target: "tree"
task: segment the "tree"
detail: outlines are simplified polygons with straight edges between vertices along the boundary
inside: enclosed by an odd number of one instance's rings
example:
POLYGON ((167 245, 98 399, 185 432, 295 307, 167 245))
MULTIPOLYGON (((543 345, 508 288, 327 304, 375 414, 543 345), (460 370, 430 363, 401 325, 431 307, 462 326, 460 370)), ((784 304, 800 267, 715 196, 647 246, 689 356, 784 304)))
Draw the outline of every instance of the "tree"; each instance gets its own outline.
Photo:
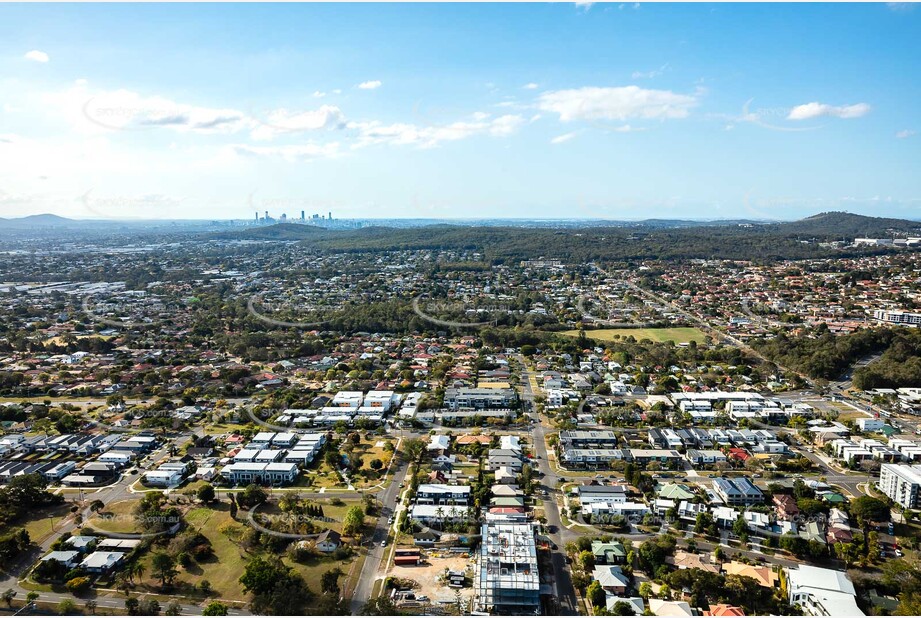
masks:
POLYGON ((594 556, 591 551, 584 551, 579 554, 579 558, 580 564, 583 570, 587 572, 593 570, 595 565, 594 556))
MULTIPOLYGON (((182 607, 180 603, 176 599, 172 599, 167 605, 163 613, 168 616, 177 616, 181 615, 182 607)), ((202 615, 210 615, 205 613, 202 615)), ((204 610, 207 611, 207 606, 204 610)))
POLYGON ((616 616, 632 616, 636 615, 634 607, 630 604, 624 601, 617 601, 612 608, 612 614, 616 616))
POLYGON ((370 468, 377 471, 383 468, 383 461, 378 458, 370 460, 369 464, 370 468))
POLYGON ((210 484, 205 484, 198 488, 197 494, 197 498, 201 501, 206 504, 210 503, 215 499, 216 495, 214 487, 210 484))
POLYGON ((220 602, 216 601, 211 601, 204 609, 202 615, 205 616, 228 616, 228 606, 220 602))
POLYGON ((145 571, 144 565, 138 560, 134 560, 127 565, 123 570, 123 574, 127 577, 129 581, 133 582, 135 577, 142 578, 145 571))
POLYGON ((58 613, 63 616, 77 614, 77 605, 73 600, 64 598, 58 605, 58 613))
POLYGON ((127 614, 132 616, 139 615, 139 611, 140 603, 138 599, 134 597, 130 597, 125 600, 124 604, 127 614))
POLYGON ((300 615, 313 595, 302 577, 288 567, 279 558, 269 559, 257 555, 248 562, 240 579, 245 591, 252 594, 251 608, 257 613, 266 613, 276 615, 300 615))
POLYGON ((853 563, 859 558, 859 549, 855 543, 836 542, 833 546, 836 557, 844 562, 846 568, 850 568, 853 563))
POLYGON ((343 574, 342 570, 337 567, 323 573, 321 577, 321 591, 324 593, 334 594, 338 595, 340 588, 339 590, 338 580, 343 574))
POLYGON ((8 608, 11 608, 13 599, 17 596, 17 591, 13 589, 8 589, 3 592, 2 596, 3 600, 7 605, 8 608))
POLYGON ((371 599, 363 605, 359 611, 359 615, 368 616, 389 616, 400 615, 396 607, 391 599, 387 596, 381 596, 371 599))
POLYGON ((361 507, 356 505, 349 508, 343 520, 343 526, 342 530, 344 535, 349 536, 357 536, 361 534, 364 523, 364 513, 361 507))
POLYGON ((161 585, 165 586, 173 581, 178 572, 175 566, 175 559, 170 555, 164 552, 158 552, 153 555, 151 562, 152 570, 153 575, 161 580, 161 585))
POLYGON ((747 542, 748 538, 748 527, 744 517, 740 516, 734 521, 732 529, 733 533, 741 539, 743 543, 747 542))
POLYGON ((258 485, 254 484, 250 484, 239 494, 237 500, 240 505, 251 508, 252 507, 264 503, 268 498, 268 497, 264 489, 258 485))
POLYGON ((85 602, 84 607, 88 611, 93 615, 95 615, 97 606, 97 602, 92 599, 85 602))
POLYGON ((91 581, 86 577, 74 577, 66 582, 65 586, 69 592, 75 595, 79 595, 88 591, 91 585, 91 581))
POLYGON ((404 451, 408 460, 411 461, 418 461, 424 452, 426 444, 421 438, 413 438, 404 442, 404 451))
POLYGON ((889 521, 891 514, 889 506, 882 500, 869 496, 862 496, 852 501, 850 505, 850 513, 860 522, 862 526, 866 526, 870 522, 878 522, 889 521))
POLYGON ((592 581, 586 589, 586 596, 594 607, 601 607, 605 605, 606 594, 597 581, 592 581))
POLYGON ((150 598, 151 599, 146 599, 140 602, 139 607, 140 614, 146 616, 152 616, 159 615, 161 608, 159 603, 156 599, 150 598))
POLYGON ((642 582, 639 587, 638 592, 642 598, 647 599, 651 596, 652 592, 652 588, 650 582, 642 582))

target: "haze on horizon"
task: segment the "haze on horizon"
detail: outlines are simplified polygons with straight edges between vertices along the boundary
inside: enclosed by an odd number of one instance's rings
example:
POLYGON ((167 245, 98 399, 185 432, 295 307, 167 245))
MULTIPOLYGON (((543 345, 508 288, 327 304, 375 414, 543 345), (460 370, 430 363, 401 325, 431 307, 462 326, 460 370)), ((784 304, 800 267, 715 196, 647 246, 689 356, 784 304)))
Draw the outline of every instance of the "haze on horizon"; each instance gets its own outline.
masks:
POLYGON ((921 219, 921 122, 918 118, 921 9, 908 5, 692 5, 598 3, 513 5, 0 5, 0 218, 49 213, 80 219, 252 219, 255 212, 298 217, 302 211, 341 218, 518 219, 794 219, 829 210, 921 219))

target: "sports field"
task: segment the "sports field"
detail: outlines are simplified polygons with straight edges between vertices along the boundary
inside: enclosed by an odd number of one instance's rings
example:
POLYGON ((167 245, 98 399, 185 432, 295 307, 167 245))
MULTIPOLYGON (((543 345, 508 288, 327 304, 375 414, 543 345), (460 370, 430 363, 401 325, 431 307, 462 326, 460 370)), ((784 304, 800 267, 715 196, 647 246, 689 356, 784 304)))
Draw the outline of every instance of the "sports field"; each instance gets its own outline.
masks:
MULTIPOLYGON (((706 343, 706 335, 697 328, 689 327, 677 327, 673 328, 638 328, 585 330, 586 337, 602 341, 609 341, 626 338, 632 335, 637 341, 648 339, 658 342, 672 341, 677 344, 693 341, 700 343, 706 343)), ((564 331, 564 334, 576 337, 580 334, 578 330, 564 331)))

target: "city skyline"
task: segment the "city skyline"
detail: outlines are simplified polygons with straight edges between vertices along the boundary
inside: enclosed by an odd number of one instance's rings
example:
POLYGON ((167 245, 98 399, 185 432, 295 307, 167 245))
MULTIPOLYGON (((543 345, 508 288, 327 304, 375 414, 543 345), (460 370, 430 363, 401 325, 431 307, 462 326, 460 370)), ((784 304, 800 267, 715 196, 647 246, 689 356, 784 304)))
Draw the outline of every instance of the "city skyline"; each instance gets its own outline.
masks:
POLYGON ((794 219, 830 210, 915 219, 921 217, 921 180, 913 173, 921 147, 915 102, 921 92, 912 60, 921 50, 916 34, 920 12, 907 5, 736 6, 599 3, 538 5, 70 6, 1 6, 0 89, 0 218, 49 213, 80 219, 248 219, 268 209, 273 216, 334 212, 336 218, 519 219, 794 219))

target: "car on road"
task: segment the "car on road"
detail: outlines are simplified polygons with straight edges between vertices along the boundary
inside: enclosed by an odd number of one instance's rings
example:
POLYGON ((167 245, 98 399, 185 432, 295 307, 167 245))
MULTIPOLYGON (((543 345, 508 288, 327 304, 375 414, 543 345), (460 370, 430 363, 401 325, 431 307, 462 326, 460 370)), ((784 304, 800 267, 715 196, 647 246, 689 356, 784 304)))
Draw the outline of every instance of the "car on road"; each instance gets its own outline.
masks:
POLYGON ((386 547, 387 545, 387 540, 385 539, 381 541, 380 546, 382 547, 386 547))

